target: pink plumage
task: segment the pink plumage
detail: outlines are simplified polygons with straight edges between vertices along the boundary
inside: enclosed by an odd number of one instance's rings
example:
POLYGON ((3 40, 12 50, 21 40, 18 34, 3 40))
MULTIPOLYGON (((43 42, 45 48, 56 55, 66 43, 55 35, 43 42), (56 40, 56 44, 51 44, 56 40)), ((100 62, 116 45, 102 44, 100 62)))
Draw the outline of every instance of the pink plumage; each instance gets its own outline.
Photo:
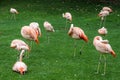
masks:
POLYGON ((115 58, 116 55, 109 43, 108 40, 103 40, 101 36, 96 36, 93 41, 93 45, 95 46, 96 50, 97 50, 103 54, 108 54, 109 53, 113 55, 115 58))
POLYGON ((86 42, 88 42, 88 37, 87 37, 82 29, 78 27, 74 27, 72 23, 71 26, 68 32, 69 36, 70 36, 75 39, 81 39, 85 41, 86 42))
POLYGON ((13 66, 12 70, 20 73, 21 74, 22 74, 27 71, 27 66, 24 62, 20 61, 17 61, 13 66))
POLYGON ((105 27, 101 27, 103 28, 98 29, 98 33, 102 35, 106 35, 108 32, 106 28, 105 27))
POLYGON ((43 27, 47 30, 45 31, 54 32, 55 32, 55 31, 52 25, 50 25, 52 24, 47 21, 45 21, 43 25, 45 26, 43 27))
POLYGON ((23 26, 21 29, 21 34, 24 38, 29 40, 33 40, 38 44, 39 43, 38 36, 34 29, 28 26, 23 26))
POLYGON ((37 35, 41 37, 42 33, 41 35, 41 30, 38 23, 36 22, 31 22, 29 25, 30 27, 34 29, 37 35))
POLYGON ((12 40, 10 47, 13 48, 14 48, 19 51, 20 50, 26 50, 30 51, 30 47, 23 41, 19 39, 16 39, 12 40))
POLYGON ((72 17, 71 13, 67 12, 62 14, 63 18, 67 18, 65 19, 72 21, 72 17))
POLYGON ((23 54, 25 50, 22 50, 20 54, 19 61, 16 62, 13 66, 12 70, 18 72, 22 75, 23 74, 27 71, 27 65, 23 62, 22 61, 23 54))
POLYGON ((103 11, 107 11, 112 12, 112 9, 108 7, 103 7, 102 9, 103 11))

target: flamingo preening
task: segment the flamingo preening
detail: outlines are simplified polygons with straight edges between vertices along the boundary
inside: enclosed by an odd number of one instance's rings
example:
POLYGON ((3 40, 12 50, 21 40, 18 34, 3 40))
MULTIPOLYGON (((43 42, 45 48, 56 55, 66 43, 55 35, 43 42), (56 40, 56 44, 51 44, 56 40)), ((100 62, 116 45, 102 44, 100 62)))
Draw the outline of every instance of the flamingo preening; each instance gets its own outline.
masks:
POLYGON ((105 27, 101 27, 103 28, 98 29, 98 33, 101 35, 104 35, 105 36, 108 32, 106 28, 105 27))
POLYGON ((38 38, 38 34, 36 33, 34 29, 28 26, 23 26, 21 29, 21 34, 23 38, 24 36, 24 38, 32 41, 32 40, 36 42, 38 45, 39 41, 38 38))
POLYGON ((31 22, 29 25, 30 27, 34 29, 37 35, 41 37, 42 33, 41 35, 41 30, 39 26, 39 23, 35 22, 31 22))
MULTIPOLYGON (((88 42, 88 38, 85 34, 83 30, 79 27, 74 27, 72 23, 71 26, 68 32, 68 35, 75 39, 79 39, 77 40, 81 39, 85 41, 86 42, 88 42)), ((75 57, 76 47, 76 42, 75 40, 74 46, 75 50, 74 48, 74 55, 75 57)), ((83 47, 83 45, 80 50, 80 54, 81 52, 81 51, 83 47)))
POLYGON ((103 40, 101 36, 95 36, 93 42, 94 47, 95 45, 96 50, 100 52, 100 56, 98 64, 97 71, 96 73, 98 74, 99 73, 100 63, 101 65, 102 55, 104 58, 104 71, 102 75, 105 75, 106 73, 106 58, 105 54, 110 54, 114 57, 116 57, 116 55, 114 51, 110 45, 108 40, 103 40))

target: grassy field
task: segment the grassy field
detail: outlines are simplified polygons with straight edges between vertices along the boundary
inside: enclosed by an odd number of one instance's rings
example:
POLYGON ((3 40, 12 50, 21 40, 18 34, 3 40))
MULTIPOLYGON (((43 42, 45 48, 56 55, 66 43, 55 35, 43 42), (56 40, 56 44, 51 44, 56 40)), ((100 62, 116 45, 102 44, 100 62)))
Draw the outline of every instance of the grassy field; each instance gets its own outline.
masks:
MULTIPOLYGON (((25 0, 21 2, 21 0, 9 0, 7 1, 3 0, 5 1, 0 1, 0 79, 5 80, 119 80, 120 78, 119 73, 120 75, 120 54, 119 56, 120 48, 119 50, 120 44, 120 36, 119 38, 120 33, 119 28, 120 30, 120 10, 118 6, 118 5, 97 3, 93 3, 85 4, 84 0, 80 2, 81 1, 59 0, 41 0, 43 1, 37 0, 25 0), (38 22, 40 26, 42 32, 42 36, 43 37, 39 38, 40 44, 33 43, 29 58, 24 57, 23 61, 27 64, 28 68, 28 72, 24 75, 21 75, 12 71, 13 64, 16 62, 17 54, 18 52, 15 50, 10 48, 10 44, 13 39, 21 39, 23 40, 30 45, 30 42, 22 37, 20 33, 21 27, 25 25, 30 25, 28 24, 32 22, 38 22), (100 27, 100 19, 97 15, 102 8, 104 6, 108 6, 112 8, 114 12, 110 14, 107 18, 105 27, 108 29, 108 33, 106 37, 103 39, 108 39, 112 47, 116 53, 117 57, 113 58, 111 55, 107 55, 107 68, 106 75, 104 76, 100 76, 103 71, 102 67, 100 70, 101 70, 100 74, 96 75, 95 72, 97 67, 99 55, 99 52, 97 52, 93 45, 93 38, 98 35, 99 35, 97 31, 100 27), (62 13, 67 12, 67 11, 72 13, 73 19, 72 23, 76 26, 78 26, 82 28, 85 32, 89 39, 89 41, 84 47, 81 55, 79 54, 79 50, 84 42, 85 41, 79 40, 77 42, 77 52, 75 57, 73 57, 74 47, 73 45, 75 40, 68 36, 67 31, 68 33, 68 30, 64 30, 65 23, 65 19, 62 17, 62 13), (54 26, 55 30, 55 33, 50 33, 50 42, 48 45, 47 41, 46 32, 43 26, 43 22, 47 20, 54 26), (8 10, 12 7, 16 8, 19 12, 19 13, 20 14, 16 15, 16 20, 12 19, 11 20, 11 15, 8 10)), ((67 26, 69 30, 70 24, 67 25, 67 26)))

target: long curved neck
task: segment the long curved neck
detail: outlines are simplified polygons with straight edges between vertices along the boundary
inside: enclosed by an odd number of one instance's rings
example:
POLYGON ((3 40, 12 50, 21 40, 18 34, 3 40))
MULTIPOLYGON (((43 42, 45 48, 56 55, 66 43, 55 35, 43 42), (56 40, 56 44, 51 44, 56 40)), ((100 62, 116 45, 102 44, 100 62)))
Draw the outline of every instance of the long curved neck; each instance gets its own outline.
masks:
POLYGON ((19 61, 22 61, 23 54, 25 51, 26 50, 22 50, 20 54, 20 58, 19 61))

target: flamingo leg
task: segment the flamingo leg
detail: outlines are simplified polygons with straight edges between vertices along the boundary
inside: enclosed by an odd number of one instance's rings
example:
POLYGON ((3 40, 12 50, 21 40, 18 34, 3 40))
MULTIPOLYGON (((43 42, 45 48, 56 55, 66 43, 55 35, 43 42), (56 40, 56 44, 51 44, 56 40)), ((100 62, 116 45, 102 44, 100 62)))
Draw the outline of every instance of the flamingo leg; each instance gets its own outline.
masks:
POLYGON ((84 42, 80 50, 80 54, 82 54, 82 50, 85 45, 84 42))
POLYGON ((107 56, 103 55, 104 59, 104 73, 101 75, 105 75, 106 71, 106 57, 107 56))
POLYGON ((106 20, 106 16, 104 17, 103 26, 105 27, 106 20))
POLYGON ((101 18, 100 25, 100 29, 102 27, 104 19, 104 16, 102 20, 101 18))
POLYGON ((46 32, 47 36, 47 41, 49 45, 49 34, 50 33, 46 32))
POLYGON ((67 20, 66 18, 65 29, 66 31, 67 29, 67 20))
POLYGON ((99 60, 97 68, 97 70, 96 74, 100 73, 99 72, 101 62, 102 54, 100 54, 99 60))
POLYGON ((15 14, 13 14, 14 20, 16 20, 16 18, 15 14))
POLYGON ((74 58, 76 56, 76 52, 77 48, 76 40, 74 40, 74 58))

